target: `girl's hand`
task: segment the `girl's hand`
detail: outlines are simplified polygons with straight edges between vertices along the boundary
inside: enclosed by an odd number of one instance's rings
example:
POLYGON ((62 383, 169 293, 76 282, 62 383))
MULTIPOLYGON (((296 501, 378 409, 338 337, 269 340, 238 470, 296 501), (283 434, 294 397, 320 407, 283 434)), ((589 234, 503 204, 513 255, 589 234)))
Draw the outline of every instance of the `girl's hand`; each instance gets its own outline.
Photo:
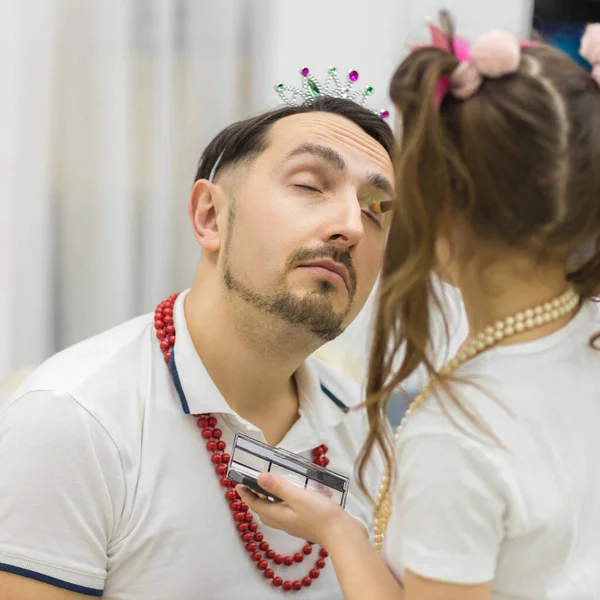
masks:
POLYGON ((366 530, 362 524, 347 513, 332 500, 316 492, 298 488, 281 477, 268 473, 264 473, 259 476, 258 483, 262 488, 280 498, 283 502, 273 502, 260 498, 243 486, 237 486, 237 490, 245 503, 260 516, 263 523, 270 527, 282 530, 291 535, 327 547, 336 536, 336 532, 350 533, 353 529, 357 534, 368 537, 366 530))

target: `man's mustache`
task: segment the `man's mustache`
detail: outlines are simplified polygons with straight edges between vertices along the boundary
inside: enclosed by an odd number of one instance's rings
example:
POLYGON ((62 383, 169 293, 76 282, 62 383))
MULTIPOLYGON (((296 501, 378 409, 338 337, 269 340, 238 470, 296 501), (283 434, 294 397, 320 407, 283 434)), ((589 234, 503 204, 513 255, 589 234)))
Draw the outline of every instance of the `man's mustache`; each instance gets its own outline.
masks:
POLYGON ((329 259, 344 266, 348 272, 349 276, 350 290, 352 294, 355 292, 357 283, 357 276, 350 253, 346 250, 344 250, 328 245, 311 248, 304 248, 297 251, 289 257, 287 263, 289 268, 292 268, 298 264, 323 259, 329 259))

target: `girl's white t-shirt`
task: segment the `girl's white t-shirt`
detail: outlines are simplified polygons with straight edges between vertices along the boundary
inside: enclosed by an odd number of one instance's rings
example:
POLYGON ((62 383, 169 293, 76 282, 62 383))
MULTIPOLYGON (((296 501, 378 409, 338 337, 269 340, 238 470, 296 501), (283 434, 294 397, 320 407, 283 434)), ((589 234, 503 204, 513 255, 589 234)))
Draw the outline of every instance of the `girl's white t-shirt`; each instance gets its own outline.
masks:
POLYGON ((565 327, 546 337, 531 342, 496 347, 464 364, 456 373, 462 380, 452 388, 464 406, 493 431, 496 441, 487 437, 459 411, 448 396, 431 397, 408 421, 396 447, 397 478, 393 493, 393 509, 383 550, 384 559, 401 580, 406 569, 427 578, 461 584, 493 582, 493 600, 588 600, 600 598, 600 351, 591 347, 590 338, 600 331, 600 306, 588 301, 565 327))

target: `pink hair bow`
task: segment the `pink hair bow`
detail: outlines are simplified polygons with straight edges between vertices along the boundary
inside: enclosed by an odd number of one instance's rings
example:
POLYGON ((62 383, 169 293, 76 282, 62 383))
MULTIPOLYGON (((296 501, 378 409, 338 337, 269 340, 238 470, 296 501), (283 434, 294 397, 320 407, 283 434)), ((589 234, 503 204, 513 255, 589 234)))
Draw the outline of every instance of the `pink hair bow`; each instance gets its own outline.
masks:
MULTIPOLYGON (((428 24, 432 42, 429 47, 434 47, 453 54, 460 63, 450 76, 442 76, 438 80, 434 94, 434 104, 438 109, 448 93, 453 93, 457 98, 465 100, 477 92, 481 85, 484 77, 497 78, 517 71, 520 61, 521 49, 541 45, 532 41, 520 42, 510 33, 503 31, 492 31, 480 37, 471 47, 466 39, 459 37, 454 37, 451 44, 448 38, 438 27, 428 24)), ((428 46, 416 46, 413 50, 423 48, 428 46)))

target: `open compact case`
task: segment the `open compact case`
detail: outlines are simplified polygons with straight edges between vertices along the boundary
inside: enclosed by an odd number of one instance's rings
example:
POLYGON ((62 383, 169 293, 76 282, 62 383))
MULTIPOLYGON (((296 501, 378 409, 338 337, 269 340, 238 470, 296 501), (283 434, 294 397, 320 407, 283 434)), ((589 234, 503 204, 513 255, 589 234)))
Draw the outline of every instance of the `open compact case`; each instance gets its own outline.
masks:
POLYGON ((283 477, 293 484, 300 488, 309 489, 320 493, 330 498, 344 509, 349 485, 348 478, 315 464, 308 459, 280 448, 263 443, 238 432, 235 436, 226 477, 232 481, 246 486, 252 491, 273 501, 281 500, 262 489, 257 481, 259 475, 264 472, 269 472, 283 477))

